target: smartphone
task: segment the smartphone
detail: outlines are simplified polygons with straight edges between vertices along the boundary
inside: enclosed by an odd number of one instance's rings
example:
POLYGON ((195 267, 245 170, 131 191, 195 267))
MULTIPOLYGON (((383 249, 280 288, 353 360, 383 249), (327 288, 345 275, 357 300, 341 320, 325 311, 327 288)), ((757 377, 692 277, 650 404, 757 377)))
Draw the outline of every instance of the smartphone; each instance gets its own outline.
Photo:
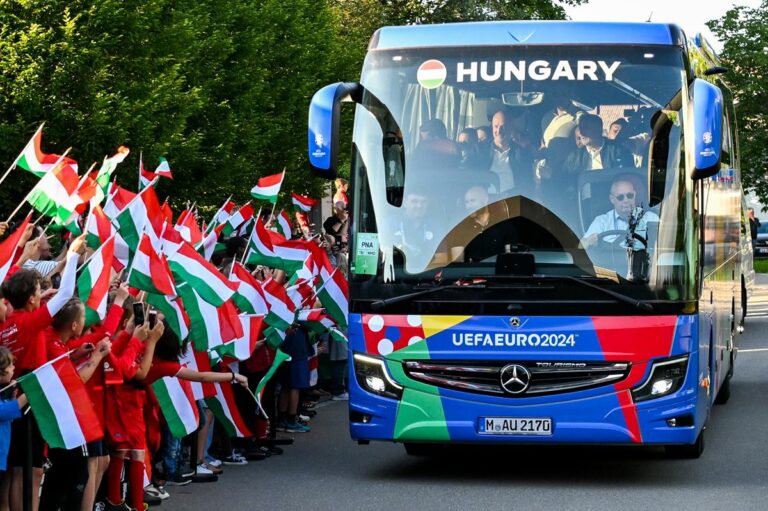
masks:
POLYGON ((150 329, 152 329, 155 327, 157 318, 157 311, 153 309, 148 312, 148 324, 150 329))
POLYGON ((133 307, 134 323, 136 327, 140 326, 144 323, 145 319, 144 308, 144 304, 141 302, 134 302, 133 307))

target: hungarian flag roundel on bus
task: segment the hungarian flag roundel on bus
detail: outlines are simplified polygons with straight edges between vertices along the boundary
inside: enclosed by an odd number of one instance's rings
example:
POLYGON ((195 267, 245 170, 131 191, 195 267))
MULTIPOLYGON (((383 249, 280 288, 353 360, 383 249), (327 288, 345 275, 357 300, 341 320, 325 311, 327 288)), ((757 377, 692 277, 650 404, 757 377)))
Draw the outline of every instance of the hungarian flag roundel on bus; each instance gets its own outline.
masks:
POLYGON ((438 60, 432 59, 421 64, 417 71, 417 82, 423 87, 427 89, 433 89, 438 87, 443 84, 447 76, 447 70, 444 64, 438 60))

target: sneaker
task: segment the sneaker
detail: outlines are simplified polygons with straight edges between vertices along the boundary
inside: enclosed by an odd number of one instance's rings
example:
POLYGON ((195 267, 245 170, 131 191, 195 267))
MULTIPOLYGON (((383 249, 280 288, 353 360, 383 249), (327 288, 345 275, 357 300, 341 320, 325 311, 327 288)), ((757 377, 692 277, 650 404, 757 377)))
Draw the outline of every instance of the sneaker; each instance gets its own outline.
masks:
POLYGON ((175 475, 166 480, 166 485, 171 486, 183 486, 191 483, 191 478, 184 477, 180 474, 175 474, 175 475))
POLYGON ((195 470, 193 467, 189 466, 181 471, 181 476, 184 478, 190 478, 196 474, 195 470))
POLYGON ((310 419, 310 417, 306 415, 300 414, 298 414, 296 418, 303 422, 301 423, 307 423, 310 419))
POLYGON ((223 473, 224 471, 222 468, 211 465, 213 464, 208 463, 204 463, 201 465, 208 469, 211 473, 218 475, 223 473))
POLYGON ((304 408, 300 408, 299 410, 299 414, 307 416, 311 418, 315 417, 317 415, 317 411, 304 408))
POLYGON ((247 460, 242 456, 234 450, 233 450, 231 454, 222 460, 225 465, 247 465, 247 460))
POLYGON ((196 471, 196 475, 214 475, 214 473, 208 468, 204 464, 200 463, 202 464, 197 465, 196 471))
POLYGON ((217 467, 217 468, 221 466, 222 465, 222 461, 218 459, 214 458, 210 459, 208 459, 207 464, 211 466, 217 467))
POLYGON ((346 391, 342 393, 337 395, 332 396, 331 400, 336 401, 348 401, 349 399, 349 395, 346 391))
POLYGON ((105 507, 105 503, 100 501, 101 502, 96 502, 94 506, 94 511, 104 511, 105 507))
POLYGON ((104 511, 129 511, 132 509, 124 502, 117 504, 113 504, 106 499, 103 503, 103 507, 104 511))
POLYGON ((148 493, 145 488, 143 500, 146 506, 154 506, 162 504, 162 500, 159 496, 148 493))
POLYGON ((311 427, 297 423, 286 423, 285 428, 285 432, 298 433, 305 433, 311 431, 311 427))
POLYGON ((157 497, 163 501, 171 496, 165 490, 163 486, 156 484, 151 484, 144 488, 145 494, 145 501, 146 499, 146 495, 152 495, 157 497))

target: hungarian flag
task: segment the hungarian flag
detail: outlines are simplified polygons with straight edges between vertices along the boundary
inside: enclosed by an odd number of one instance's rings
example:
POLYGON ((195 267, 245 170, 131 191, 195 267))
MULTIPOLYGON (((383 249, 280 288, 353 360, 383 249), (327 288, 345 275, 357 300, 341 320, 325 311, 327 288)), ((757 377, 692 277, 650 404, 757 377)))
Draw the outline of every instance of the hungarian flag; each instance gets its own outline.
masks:
POLYGON ((114 253, 113 266, 117 272, 128 266, 130 254, 128 246, 122 238, 117 232, 100 206, 97 204, 92 207, 85 226, 86 240, 87 246, 93 249, 97 249, 108 239, 114 236, 114 253))
POLYGON ((113 223, 127 244, 132 254, 137 250, 142 234, 146 232, 156 250, 160 248, 160 237, 163 231, 164 220, 154 188, 148 186, 134 198, 114 219, 113 223))
POLYGON ((194 245, 196 245, 203 241, 203 235, 199 228, 195 214, 191 211, 185 210, 179 217, 174 229, 179 232, 184 240, 194 245))
POLYGON ((109 185, 111 177, 118 164, 123 162, 130 152, 129 148, 125 146, 119 146, 117 151, 113 156, 104 158, 102 165, 99 170, 94 172, 93 178, 97 183, 98 187, 95 195, 91 200, 92 206, 101 203, 108 194, 109 185))
POLYGON ((5 239, 0 245, 0 284, 4 281, 14 261, 20 239, 30 221, 32 214, 30 213, 16 230, 5 239))
POLYGON ((106 315, 107 305, 107 298, 111 282, 115 244, 114 235, 100 246, 92 255, 77 279, 77 285, 78 295, 85 307, 85 327, 95 324, 104 319, 106 315))
POLYGON ((308 197, 300 195, 301 194, 291 193, 292 200, 292 204, 299 209, 304 212, 309 212, 319 201, 308 197))
POLYGON ((18 382, 27 397, 43 438, 51 448, 72 449, 102 438, 103 434, 99 419, 94 410, 83 382, 66 354, 38 368, 33 372, 19 378, 18 382))
POLYGON ((71 197, 77 189, 79 182, 79 178, 74 167, 66 163, 60 162, 39 180, 27 197, 27 202, 43 215, 56 218, 63 223, 67 221, 74 211, 74 206, 71 197))
POLYGON ((225 236, 229 236, 239 228, 244 223, 252 219, 254 215, 254 211, 250 203, 247 203, 240 208, 225 221, 222 232, 225 236))
POLYGON ((302 265, 290 279, 288 284, 293 284, 303 279, 307 281, 316 287, 319 282, 320 268, 325 268, 329 273, 333 271, 333 265, 331 264, 326 251, 321 247, 315 243, 308 242, 306 246, 309 253, 302 265))
POLYGON ((266 385, 274 375, 282 363, 287 361, 291 361, 291 357, 279 349, 277 349, 275 353, 275 357, 271 366, 265 375, 259 382, 254 390, 254 394, 257 400, 258 405, 265 417, 268 418, 261 404, 261 400, 263 395, 264 389, 266 385))
POLYGON ((164 377, 155 381, 151 386, 170 431, 175 438, 182 438, 194 432, 199 424, 199 416, 198 407, 193 394, 190 382, 174 377, 164 377))
POLYGON ((285 331, 282 330, 273 326, 270 326, 264 330, 264 336, 266 340, 268 346, 273 349, 277 349, 284 341, 286 336, 285 331))
POLYGON ((134 288, 157 294, 175 296, 176 294, 173 280, 170 269, 164 257, 156 252, 149 237, 145 233, 141 239, 138 249, 133 259, 130 271, 128 277, 128 283, 134 288))
POLYGON ((206 230, 207 232, 220 225, 226 222, 236 208, 236 204, 230 200, 227 200, 217 211, 206 230))
POLYGON ((15 161, 16 165, 34 174, 39 177, 43 177, 47 173, 62 159, 62 163, 71 166, 76 174, 78 170, 77 163, 73 159, 53 154, 47 154, 42 152, 41 148, 43 124, 41 125, 29 141, 15 161))
POLYGON ((286 289, 286 293, 294 304, 297 310, 305 306, 311 306, 313 303, 313 298, 315 294, 315 289, 309 281, 301 279, 286 289))
POLYGON ((74 194, 70 198, 72 205, 72 210, 76 212, 79 215, 85 212, 88 205, 95 196, 99 187, 95 179, 89 174, 82 175, 82 177, 74 194))
MULTIPOLYGON (((192 370, 200 372, 212 372, 209 355, 207 351, 195 351, 192 346, 188 345, 180 358, 180 363, 192 370)), ((201 400, 215 395, 216 391, 213 383, 195 382, 190 382, 193 394, 195 400, 201 400)))
POLYGON ((267 231, 271 242, 273 252, 277 258, 271 265, 272 267, 285 270, 289 274, 293 274, 303 266, 305 260, 310 254, 310 250, 309 245, 314 243, 302 239, 292 240, 288 240, 279 233, 272 231, 267 231))
POLYGON ((156 179, 160 177, 164 177, 172 179, 172 174, 167 161, 164 157, 160 157, 160 163, 154 172, 145 170, 143 163, 143 155, 140 155, 139 168, 139 191, 147 187, 156 179))
POLYGON ((276 218, 275 225, 277 230, 285 239, 290 240, 292 236, 292 232, 290 216, 282 209, 276 218))
POLYGON ((154 172, 156 176, 168 178, 173 179, 172 173, 166 158, 161 156, 159 159, 159 163, 157 167, 154 172))
POLYGON ((216 391, 215 397, 206 398, 205 402, 212 411, 230 437, 249 437, 253 435, 248 428, 239 411, 236 404, 231 383, 214 383, 216 391))
POLYGON ((118 214, 122 211, 133 201, 137 194, 113 183, 111 187, 108 197, 103 209, 108 218, 112 220, 116 218, 118 214))
POLYGON ((173 223, 173 212, 169 204, 168 203, 167 199, 166 199, 161 206, 161 211, 163 215, 165 220, 170 223, 173 223))
POLYGON ((217 250, 218 242, 218 238, 224 225, 219 225, 206 235, 204 239, 199 243, 195 247, 198 252, 205 260, 210 262, 213 253, 217 250))
POLYGON ((331 339, 338 342, 347 342, 348 340, 346 335, 341 331, 337 328, 331 328, 329 331, 331 339))
POLYGON ((146 297, 146 301, 157 308, 165 317, 167 323, 177 336, 180 342, 187 338, 189 334, 190 320, 184 308, 182 299, 179 297, 174 298, 170 296, 151 293, 147 293, 146 297))
POLYGON ((201 298, 212 305, 219 306, 230 299, 236 290, 235 284, 229 281, 221 274, 217 268, 207 261, 188 243, 183 242, 179 248, 168 260, 173 275, 181 281, 189 283, 199 294, 201 298))
POLYGON ((241 322, 243 332, 243 336, 212 348, 223 358, 225 357, 241 361, 247 360, 252 354, 255 349, 257 341, 261 338, 264 316, 262 315, 240 315, 239 318, 241 322))
POLYGON ((257 218, 255 227, 249 239, 248 245, 246 247, 246 262, 249 264, 264 265, 270 267, 277 268, 281 268, 281 262, 279 257, 275 252, 270 234, 262 222, 261 218, 257 218))
POLYGON ((226 301, 219 306, 212 305, 204 300, 196 290, 187 285, 180 285, 177 290, 182 298, 183 303, 190 320, 190 337, 196 350, 204 351, 237 338, 242 337, 243 333, 237 309, 231 301, 226 301))
POLYGON ((285 172, 277 174, 268 176, 259 179, 255 187, 251 190, 251 194, 254 198, 267 201, 275 204, 281 187, 285 172))
POLYGON ((269 305, 269 311, 265 319, 268 324, 280 330, 285 331, 293 324, 295 316, 295 306, 288 296, 284 287, 279 283, 270 277, 262 283, 262 287, 266 301, 269 305))
POLYGON ((319 334, 329 331, 336 326, 335 322, 330 316, 326 315, 322 309, 306 309, 300 311, 297 316, 297 321, 302 325, 312 332, 319 334))
POLYGON ((229 280, 236 284, 237 288, 233 300, 239 309, 248 314, 268 314, 268 306, 261 287, 261 283, 243 266, 235 260, 229 279, 229 280))
POLYGON ((327 269, 322 268, 320 272, 321 287, 318 290, 317 295, 327 312, 331 315, 341 328, 347 328, 348 324, 348 284, 344 274, 336 269, 329 273, 327 269))

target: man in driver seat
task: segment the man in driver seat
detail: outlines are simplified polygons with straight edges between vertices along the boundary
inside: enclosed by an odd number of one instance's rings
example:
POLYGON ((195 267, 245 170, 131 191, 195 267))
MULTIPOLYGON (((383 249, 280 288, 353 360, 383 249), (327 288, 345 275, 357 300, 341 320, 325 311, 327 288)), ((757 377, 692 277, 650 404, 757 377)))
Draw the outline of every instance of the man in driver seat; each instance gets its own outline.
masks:
MULTIPOLYGON (((609 199, 614 208, 609 211, 597 216, 592 222, 581 240, 581 245, 585 248, 598 244, 600 234, 610 231, 620 231, 625 232, 629 227, 629 217, 633 212, 637 216, 640 212, 638 206, 638 197, 633 183, 627 179, 619 178, 613 182, 610 190, 609 199)), ((646 210, 642 216, 636 229, 635 233, 646 238, 647 222, 658 222, 659 218, 655 213, 646 210)), ((625 238, 620 234, 613 234, 604 237, 604 241, 609 244, 616 242, 618 237, 625 238)))

